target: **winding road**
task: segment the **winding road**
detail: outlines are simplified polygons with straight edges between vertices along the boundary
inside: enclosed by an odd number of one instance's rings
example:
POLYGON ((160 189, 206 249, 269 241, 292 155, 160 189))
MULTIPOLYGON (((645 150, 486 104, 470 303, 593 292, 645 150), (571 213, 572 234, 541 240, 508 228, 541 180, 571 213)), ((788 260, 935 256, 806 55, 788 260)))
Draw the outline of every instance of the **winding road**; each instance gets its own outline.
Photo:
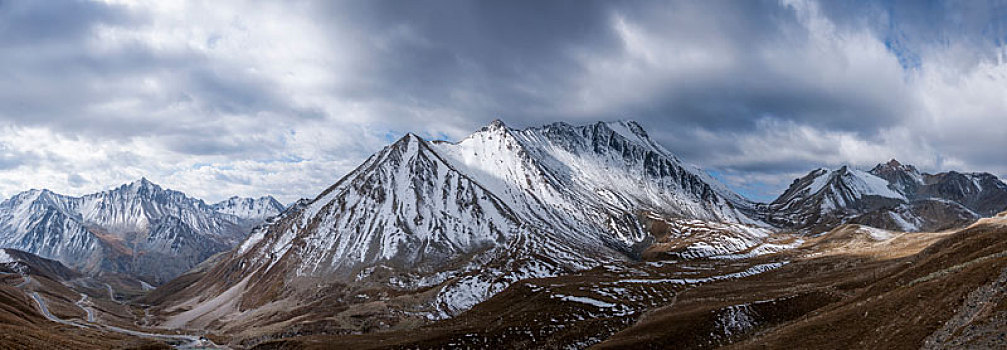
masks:
POLYGON ((95 323, 95 318, 93 309, 84 305, 88 297, 85 293, 80 293, 81 299, 75 303, 79 307, 84 310, 87 314, 87 322, 91 323, 95 323))
POLYGON ((105 283, 105 287, 106 286, 109 293, 110 299, 115 302, 120 304, 122 303, 118 301, 115 296, 112 287, 107 283, 105 283))
MULTIPOLYGON (((30 295, 35 300, 43 314, 49 320, 62 324, 84 328, 90 328, 91 326, 129 335, 159 340, 167 342, 172 345, 177 349, 226 349, 226 347, 222 347, 215 344, 209 340, 198 336, 190 335, 176 335, 152 333, 137 331, 109 325, 105 325, 94 323, 94 318, 93 311, 78 304, 83 309, 87 312, 90 325, 83 324, 72 321, 60 319, 50 312, 43 298, 36 292, 31 292, 30 295)), ((85 300, 86 296, 83 297, 81 301, 85 300)))
POLYGON ((52 321, 63 324, 83 328, 87 328, 87 326, 82 324, 71 321, 61 319, 50 313, 50 312, 44 301, 40 295, 36 292, 31 292, 30 296, 35 300, 43 314, 46 318, 52 321))
MULTIPOLYGON (((218 345, 209 340, 199 336, 191 335, 178 335, 151 333, 138 331, 109 325, 100 324, 96 322, 93 308, 84 306, 84 303, 87 299, 87 295, 81 293, 81 299, 75 303, 79 307, 87 313, 87 325, 69 320, 65 320, 55 316, 50 312, 44 299, 39 293, 35 291, 28 293, 37 304, 44 317, 51 321, 66 325, 83 328, 99 328, 119 333, 140 337, 165 341, 177 349, 227 349, 227 347, 218 345)), ((29 275, 22 275, 26 280, 15 287, 22 288, 27 285, 30 280, 29 275)), ((109 288, 110 295, 115 299, 110 286, 106 284, 109 288)))

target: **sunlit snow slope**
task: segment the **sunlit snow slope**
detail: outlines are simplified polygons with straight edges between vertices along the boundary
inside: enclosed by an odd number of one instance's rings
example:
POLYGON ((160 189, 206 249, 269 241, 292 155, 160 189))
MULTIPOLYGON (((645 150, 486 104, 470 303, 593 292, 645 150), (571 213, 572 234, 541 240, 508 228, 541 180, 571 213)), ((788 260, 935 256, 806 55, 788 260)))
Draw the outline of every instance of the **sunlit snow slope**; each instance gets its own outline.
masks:
MULTIPOLYGON (((330 283, 370 283, 403 290, 433 290, 416 312, 436 319, 464 311, 519 279, 548 276, 588 268, 610 261, 636 258, 653 240, 639 222, 643 214, 764 226, 743 213, 755 205, 726 189, 698 168, 686 165, 656 143, 634 122, 598 123, 580 126, 559 123, 517 131, 496 121, 457 143, 430 142, 411 134, 380 151, 313 200, 301 202, 256 231, 189 291, 196 298, 185 301, 186 307, 212 301, 220 304, 215 295, 242 295, 229 314, 238 318, 239 309, 255 308, 278 299, 301 298, 330 283), (273 292, 266 301, 256 290, 273 292)), ((229 312, 209 307, 206 316, 187 312, 170 321, 171 325, 206 322, 229 312)))

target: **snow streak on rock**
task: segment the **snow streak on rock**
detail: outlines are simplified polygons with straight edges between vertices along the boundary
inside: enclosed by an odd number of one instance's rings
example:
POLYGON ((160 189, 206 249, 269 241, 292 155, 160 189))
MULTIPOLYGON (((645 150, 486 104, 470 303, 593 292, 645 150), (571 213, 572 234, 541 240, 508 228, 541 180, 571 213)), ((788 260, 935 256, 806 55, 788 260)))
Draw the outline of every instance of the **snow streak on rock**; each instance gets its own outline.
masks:
POLYGON ((628 258, 638 244, 646 244, 649 234, 641 225, 638 216, 645 211, 664 216, 766 226, 744 214, 755 205, 735 194, 698 168, 684 164, 650 139, 640 126, 632 122, 598 123, 579 127, 561 123, 517 131, 496 121, 457 143, 430 142, 411 134, 380 151, 313 200, 299 203, 263 227, 256 229, 225 264, 240 266, 240 274, 281 274, 285 285, 295 285, 297 280, 318 278, 356 283, 380 283, 396 289, 413 290, 433 287, 437 290, 424 312, 429 318, 454 316, 522 279, 551 276, 628 258))

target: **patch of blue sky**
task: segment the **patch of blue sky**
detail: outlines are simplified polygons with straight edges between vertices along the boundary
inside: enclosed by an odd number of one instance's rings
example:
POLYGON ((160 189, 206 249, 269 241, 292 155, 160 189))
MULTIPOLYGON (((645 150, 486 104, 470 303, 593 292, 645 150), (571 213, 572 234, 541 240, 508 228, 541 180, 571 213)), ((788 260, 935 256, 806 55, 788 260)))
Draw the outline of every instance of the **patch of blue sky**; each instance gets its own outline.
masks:
MULTIPOLYGON (((434 133, 423 132, 419 133, 413 133, 428 141, 452 141, 446 133, 440 132, 434 133)), ((390 131, 385 132, 384 137, 385 141, 390 144, 395 142, 405 135, 405 132, 403 132, 392 130, 388 130, 390 131)))
POLYGON ((888 50, 889 51, 894 54, 902 67, 907 70, 912 70, 919 69, 922 64, 921 57, 907 47, 899 40, 895 38, 890 38, 885 40, 885 45, 888 50))
POLYGON ((760 182, 751 183, 747 183, 743 185, 738 185, 726 180, 722 172, 715 170, 706 170, 709 175, 725 185, 731 190, 750 200, 766 203, 773 201, 782 191, 776 186, 760 182))

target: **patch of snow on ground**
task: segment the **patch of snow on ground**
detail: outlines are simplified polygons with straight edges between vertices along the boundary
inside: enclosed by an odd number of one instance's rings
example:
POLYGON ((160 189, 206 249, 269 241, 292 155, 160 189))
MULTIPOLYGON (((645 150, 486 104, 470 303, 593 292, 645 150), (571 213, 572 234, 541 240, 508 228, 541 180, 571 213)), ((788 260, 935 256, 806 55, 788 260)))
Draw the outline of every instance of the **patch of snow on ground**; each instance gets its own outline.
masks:
POLYGON ((559 271, 545 265, 537 263, 533 263, 522 266, 513 272, 501 275, 500 271, 484 271, 480 274, 461 277, 442 289, 438 294, 434 303, 437 311, 426 315, 427 319, 436 320, 449 318, 471 308, 503 290, 511 284, 521 280, 536 278, 551 277, 557 275, 559 271))
POLYGON ((143 291, 148 291, 153 290, 156 288, 146 282, 142 281, 140 281, 141 287, 143 291))
POLYGON ((488 298, 492 284, 485 276, 479 275, 463 277, 451 285, 441 290, 437 298, 436 303, 438 307, 438 312, 427 315, 427 319, 436 320, 449 318, 453 314, 466 310, 488 298))
POLYGON ((591 305, 600 308, 613 308, 617 306, 617 304, 604 302, 598 300, 585 297, 573 296, 559 294, 555 294, 550 297, 566 301, 576 302, 591 305))
POLYGON ((717 327, 725 337, 730 337, 734 335, 742 334, 754 328, 756 324, 756 321, 753 312, 748 304, 742 304, 740 305, 733 305, 726 308, 721 312, 716 323, 717 327))
POLYGON ((889 231, 868 226, 860 226, 860 230, 864 232, 868 233, 872 240, 879 241, 885 241, 890 239, 894 237, 893 233, 889 231))
POLYGON ((242 255, 265 237, 265 233, 268 226, 262 226, 254 229, 251 233, 240 245, 238 249, 237 255, 242 255))
POLYGON ((808 187, 808 196, 818 193, 828 182, 831 178, 831 175, 828 170, 824 168, 820 168, 814 172, 820 173, 808 187))
POLYGON ((899 226, 902 231, 910 232, 919 230, 919 225, 915 223, 911 223, 898 213, 893 212, 889 214, 895 223, 899 226))
POLYGON ((671 238, 683 240, 696 240, 680 251, 669 253, 669 257, 688 260, 710 257, 720 255, 736 254, 760 245, 772 233, 768 229, 740 224, 708 222, 697 220, 660 219, 669 225, 669 233, 671 238))
POLYGON ((763 264, 753 266, 743 271, 722 275, 699 278, 684 278, 662 279, 629 279, 617 281, 616 283, 629 283, 652 284, 657 283, 684 284, 697 284, 723 280, 748 277, 759 274, 779 268, 789 263, 789 261, 763 264))
POLYGON ((850 173, 852 174, 854 179, 859 181, 852 181, 847 184, 852 187, 859 193, 862 195, 875 195, 888 198, 905 199, 903 195, 889 188, 887 180, 884 179, 864 171, 854 169, 850 169, 850 173))
POLYGON ((752 249, 745 253, 735 254, 730 254, 711 256, 710 259, 733 260, 747 259, 763 255, 778 253, 787 250, 793 249, 800 246, 804 243, 804 239, 795 239, 793 242, 785 244, 767 243, 762 244, 752 249))
POLYGON ((619 299, 623 298, 627 295, 628 291, 626 288, 618 287, 611 287, 607 288, 600 288, 593 291, 600 295, 611 298, 615 299, 619 299))

